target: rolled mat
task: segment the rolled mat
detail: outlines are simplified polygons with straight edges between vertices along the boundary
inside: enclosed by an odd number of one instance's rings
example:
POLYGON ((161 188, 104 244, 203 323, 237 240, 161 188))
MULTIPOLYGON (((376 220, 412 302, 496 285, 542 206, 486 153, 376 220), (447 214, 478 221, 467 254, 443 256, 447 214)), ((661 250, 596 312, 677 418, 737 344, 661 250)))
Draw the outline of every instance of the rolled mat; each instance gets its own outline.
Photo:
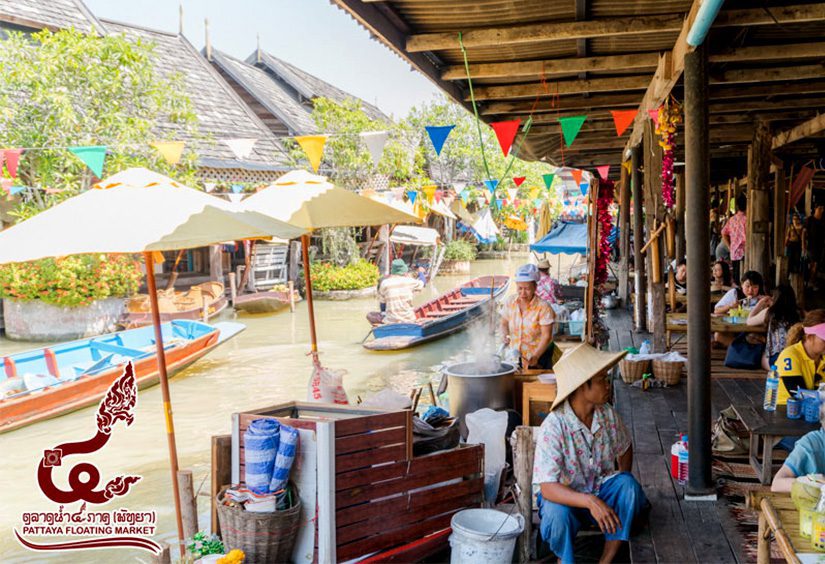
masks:
POLYGON ((299 436, 297 429, 282 424, 280 427, 280 440, 269 487, 270 492, 277 492, 286 486, 288 481, 291 468, 293 464, 296 453, 299 436))
POLYGON ((270 485, 280 440, 280 426, 277 421, 270 419, 255 419, 249 426, 244 434, 244 444, 245 480, 248 488, 258 494, 266 494, 270 492, 270 485))

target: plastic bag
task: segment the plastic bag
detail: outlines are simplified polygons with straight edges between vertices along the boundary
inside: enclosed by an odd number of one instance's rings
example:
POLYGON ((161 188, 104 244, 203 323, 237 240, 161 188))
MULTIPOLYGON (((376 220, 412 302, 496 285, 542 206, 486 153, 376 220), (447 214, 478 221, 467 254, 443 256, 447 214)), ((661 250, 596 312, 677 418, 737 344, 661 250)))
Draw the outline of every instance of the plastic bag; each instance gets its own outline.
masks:
POLYGON ((483 408, 465 416, 468 432, 467 444, 484 444, 484 488, 486 501, 491 504, 495 503, 500 483, 501 473, 505 465, 505 436, 507 428, 508 418, 507 411, 497 411, 487 408, 483 408))
POLYGON ((347 395, 343 385, 343 376, 348 372, 344 370, 332 370, 316 364, 309 382, 307 401, 312 402, 341 404, 345 405, 349 403, 347 395))

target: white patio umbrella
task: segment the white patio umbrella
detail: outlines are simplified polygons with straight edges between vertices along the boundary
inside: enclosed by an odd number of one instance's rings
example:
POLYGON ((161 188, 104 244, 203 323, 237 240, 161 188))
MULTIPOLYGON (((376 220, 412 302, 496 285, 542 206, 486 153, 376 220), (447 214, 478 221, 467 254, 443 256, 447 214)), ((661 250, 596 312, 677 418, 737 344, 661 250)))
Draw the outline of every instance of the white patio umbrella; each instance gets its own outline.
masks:
MULTIPOLYGON (((349 227, 407 223, 422 224, 422 219, 407 211, 335 186, 324 177, 312 174, 304 170, 294 170, 280 177, 275 183, 245 199, 240 205, 242 210, 258 212, 309 231, 322 228, 349 227)), ((310 318, 311 351, 317 363, 317 342, 308 251, 310 236, 308 232, 302 236, 302 254, 306 282, 307 306, 310 318)))
POLYGON ((0 232, 0 264, 31 261, 43 258, 80 254, 117 253, 129 254, 140 253, 144 256, 156 343, 156 350, 166 425, 179 539, 184 540, 177 480, 178 463, 166 365, 152 258, 152 252, 207 246, 229 240, 276 237, 287 239, 302 235, 306 230, 254 212, 241 211, 228 202, 183 185, 169 178, 143 168, 132 168, 114 175, 98 183, 91 189, 12 227, 0 232))

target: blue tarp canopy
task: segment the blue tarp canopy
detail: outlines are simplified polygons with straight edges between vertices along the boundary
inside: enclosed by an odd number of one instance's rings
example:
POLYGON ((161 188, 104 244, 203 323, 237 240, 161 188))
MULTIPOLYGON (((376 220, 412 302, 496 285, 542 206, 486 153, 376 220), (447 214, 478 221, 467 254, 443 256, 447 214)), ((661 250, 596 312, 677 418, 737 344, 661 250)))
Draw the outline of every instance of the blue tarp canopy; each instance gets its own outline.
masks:
POLYGON ((534 244, 530 245, 530 250, 539 253, 566 254, 586 254, 587 250, 587 225, 583 223, 573 223, 561 222, 549 233, 539 241, 534 244))

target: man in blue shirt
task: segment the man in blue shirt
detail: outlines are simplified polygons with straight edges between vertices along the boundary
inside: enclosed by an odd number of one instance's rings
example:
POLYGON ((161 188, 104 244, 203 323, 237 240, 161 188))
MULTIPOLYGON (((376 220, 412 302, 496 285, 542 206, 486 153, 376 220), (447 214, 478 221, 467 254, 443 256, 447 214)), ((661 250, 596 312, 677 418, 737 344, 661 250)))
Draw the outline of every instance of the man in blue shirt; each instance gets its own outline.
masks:
POLYGON ((825 402, 820 407, 819 415, 822 428, 809 432, 796 442, 793 449, 774 478, 771 487, 772 492, 789 492, 797 477, 812 474, 825 474, 825 402))

